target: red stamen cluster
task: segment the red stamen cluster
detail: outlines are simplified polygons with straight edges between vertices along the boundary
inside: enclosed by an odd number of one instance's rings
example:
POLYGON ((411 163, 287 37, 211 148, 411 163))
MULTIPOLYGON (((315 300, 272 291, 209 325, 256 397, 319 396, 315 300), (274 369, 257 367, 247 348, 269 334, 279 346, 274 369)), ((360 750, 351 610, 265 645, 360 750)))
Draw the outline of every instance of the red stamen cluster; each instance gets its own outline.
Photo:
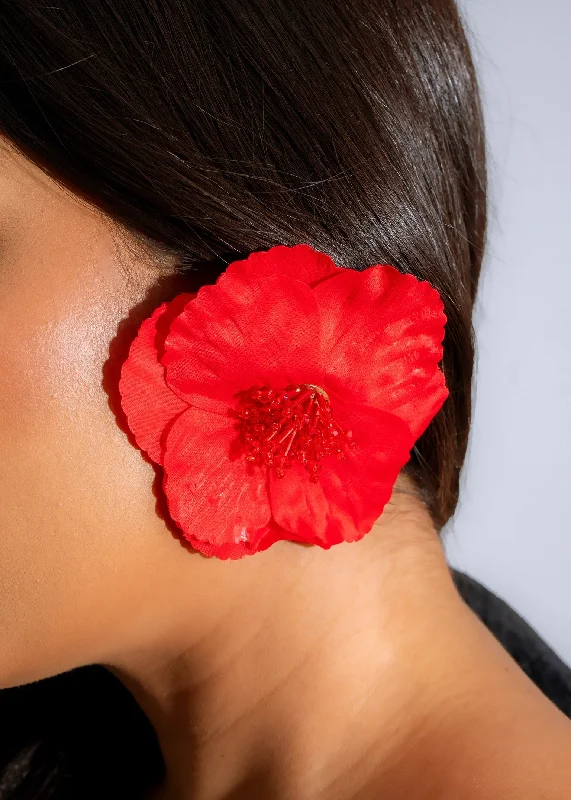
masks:
POLYGON ((240 439, 248 461, 274 468, 277 476, 282 478, 296 457, 310 473, 310 481, 317 483, 321 459, 329 454, 341 459, 345 457, 344 449, 355 445, 351 430, 343 430, 333 419, 328 395, 321 387, 307 384, 288 385, 285 389, 274 389, 267 386, 251 388, 240 393, 236 414, 240 420, 240 439))

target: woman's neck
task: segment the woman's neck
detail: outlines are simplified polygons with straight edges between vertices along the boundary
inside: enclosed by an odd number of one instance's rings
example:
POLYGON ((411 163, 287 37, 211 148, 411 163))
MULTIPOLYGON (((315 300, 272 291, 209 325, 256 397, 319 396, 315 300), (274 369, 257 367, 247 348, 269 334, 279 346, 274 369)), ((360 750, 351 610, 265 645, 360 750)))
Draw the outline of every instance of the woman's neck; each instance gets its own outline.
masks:
MULTIPOLYGON (((282 542, 260 555, 250 583, 242 585, 226 615, 197 641, 183 625, 169 626, 169 636, 152 648, 132 649, 109 665, 132 692, 157 730, 167 769, 167 782, 156 796, 162 800, 201 800, 281 798, 338 800, 442 796, 420 793, 419 771, 443 792, 447 778, 433 771, 431 731, 441 725, 446 702, 464 702, 466 692, 454 684, 458 670, 450 664, 463 658, 467 673, 473 666, 473 658, 454 651, 456 641, 475 623, 455 592, 437 535, 420 503, 412 496, 394 492, 393 501, 373 531, 359 543, 339 545, 328 551, 282 542)), ((189 607, 188 620, 199 612, 189 607)))

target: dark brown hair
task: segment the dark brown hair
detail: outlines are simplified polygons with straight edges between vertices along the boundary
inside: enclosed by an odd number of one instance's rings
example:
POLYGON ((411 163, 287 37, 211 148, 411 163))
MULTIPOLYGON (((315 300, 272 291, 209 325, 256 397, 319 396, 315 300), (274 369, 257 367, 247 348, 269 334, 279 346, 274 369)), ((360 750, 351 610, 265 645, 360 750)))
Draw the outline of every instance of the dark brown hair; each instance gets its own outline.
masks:
POLYGON ((469 430, 474 347, 471 317, 484 247, 486 220, 486 180, 483 123, 473 63, 458 12, 453 0, 79 0, 61 0, 51 5, 29 0, 4 0, 0 9, 0 128, 21 150, 53 176, 131 230, 165 246, 177 256, 181 270, 201 270, 204 262, 228 259, 280 243, 305 242, 331 255, 339 265, 360 268, 383 261, 428 281, 442 293, 447 319, 443 366, 451 396, 414 448, 408 468, 439 530, 454 512, 469 430))

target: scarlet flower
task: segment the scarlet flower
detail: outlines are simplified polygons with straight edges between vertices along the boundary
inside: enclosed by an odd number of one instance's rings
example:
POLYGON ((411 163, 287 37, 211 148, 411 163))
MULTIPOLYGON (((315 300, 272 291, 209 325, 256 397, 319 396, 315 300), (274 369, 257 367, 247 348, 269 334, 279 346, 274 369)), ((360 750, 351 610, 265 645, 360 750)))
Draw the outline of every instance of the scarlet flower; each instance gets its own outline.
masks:
POLYGON ((277 246, 230 264, 214 285, 205 285, 195 294, 182 294, 159 307, 141 326, 121 371, 120 388, 123 409, 138 446, 163 468, 163 487, 170 514, 187 540, 205 555, 234 559, 263 550, 282 539, 315 544, 327 549, 335 543, 360 540, 372 527, 390 497, 396 477, 409 458, 411 448, 449 395, 440 366, 446 318, 439 293, 428 284, 385 264, 358 270, 336 266, 328 256, 302 244, 293 247, 277 246))

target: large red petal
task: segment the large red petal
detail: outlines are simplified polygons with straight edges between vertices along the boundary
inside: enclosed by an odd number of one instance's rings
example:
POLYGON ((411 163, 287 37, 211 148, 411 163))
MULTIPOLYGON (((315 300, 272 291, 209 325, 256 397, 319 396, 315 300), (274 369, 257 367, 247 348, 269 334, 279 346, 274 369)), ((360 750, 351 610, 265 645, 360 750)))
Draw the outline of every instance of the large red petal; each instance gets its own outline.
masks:
POLYGON ((357 402, 393 413, 407 423, 415 439, 422 433, 448 396, 444 377, 438 366, 443 354, 442 344, 446 319, 440 294, 428 283, 401 273, 392 266, 378 265, 362 271, 348 270, 316 286, 314 290, 320 309, 323 361, 332 389, 345 392, 357 402))
POLYGON ((266 535, 271 518, 267 484, 267 469, 248 462, 234 451, 233 444, 237 438, 234 419, 191 407, 176 419, 167 435, 164 459, 164 489, 170 514, 188 540, 202 552, 222 558, 236 558, 257 551, 258 546, 266 535))
POLYGON ((119 387, 122 407, 127 419, 128 424, 138 446, 149 455, 152 460, 162 464, 162 452, 161 437, 168 426, 188 405, 169 389, 165 382, 165 370, 159 360, 159 352, 171 320, 194 295, 179 295, 171 303, 164 303, 153 312, 152 316, 143 321, 136 337, 131 345, 128 357, 122 365, 119 387))
POLYGON ((324 253, 313 250, 309 245, 299 244, 292 247, 281 245, 275 246, 268 251, 252 253, 247 259, 233 262, 226 268, 226 274, 239 274, 250 279, 254 276, 264 279, 273 274, 280 274, 289 279, 301 281, 312 287, 325 278, 332 276, 345 269, 337 266, 329 256, 324 253))
POLYGON ((284 276, 272 275, 262 281, 237 275, 223 274, 216 284, 202 287, 195 298, 173 322, 165 342, 165 351, 162 361, 166 368, 166 383, 185 402, 207 410, 223 414, 236 403, 233 395, 256 384, 268 384, 276 388, 292 383, 313 382, 319 363, 319 319, 317 305, 312 290, 302 282, 284 276))
POLYGON ((342 541, 354 541, 363 537, 372 527, 390 498, 395 480, 409 457, 413 442, 409 427, 399 418, 386 411, 332 402, 331 409, 337 422, 344 428, 352 430, 356 446, 347 451, 346 459, 340 460, 333 456, 323 458, 318 483, 311 483, 308 471, 296 460, 281 479, 270 471, 270 499, 273 517, 279 525, 289 532, 290 538, 314 543, 326 548, 342 541))

